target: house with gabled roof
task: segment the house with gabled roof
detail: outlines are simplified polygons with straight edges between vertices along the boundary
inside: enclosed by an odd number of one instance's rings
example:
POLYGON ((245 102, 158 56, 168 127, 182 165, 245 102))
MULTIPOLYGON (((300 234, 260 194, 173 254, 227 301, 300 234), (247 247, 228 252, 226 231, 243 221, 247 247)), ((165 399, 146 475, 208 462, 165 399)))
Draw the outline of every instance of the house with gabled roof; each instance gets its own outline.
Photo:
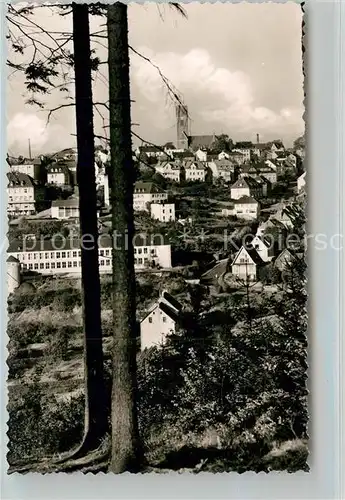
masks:
POLYGON ((185 180, 188 181, 195 181, 204 182, 206 178, 207 169, 204 163, 200 162, 202 161, 194 160, 196 161, 189 161, 185 163, 185 180))
POLYGON ((163 176, 164 178, 169 179, 175 182, 179 183, 181 180, 181 176, 182 168, 181 164, 178 163, 173 161, 163 162, 159 161, 155 167, 156 172, 163 176))
POLYGON ((251 177, 247 176, 247 177, 240 178, 231 186, 230 190, 231 194, 231 198, 235 200, 245 196, 256 198, 260 198, 262 195, 262 189, 260 185, 251 177))
POLYGON ((296 259, 295 255, 287 248, 285 248, 278 256, 275 260, 274 263, 274 267, 277 269, 281 272, 288 269, 293 263, 296 259))
POLYGON ((154 347, 161 347, 166 341, 169 334, 174 334, 176 325, 180 320, 182 309, 182 305, 173 297, 168 292, 164 291, 159 298, 148 310, 140 321, 140 329, 141 351, 154 347))
POLYGON ((264 262, 270 262, 274 257, 274 247, 275 247, 273 239, 266 236, 259 236, 257 235, 251 240, 250 244, 256 251, 264 262))
POLYGON ((241 280, 248 281, 256 281, 258 274, 259 267, 263 266, 265 264, 256 250, 253 248, 242 246, 235 256, 231 265, 232 273, 235 277, 241 280))

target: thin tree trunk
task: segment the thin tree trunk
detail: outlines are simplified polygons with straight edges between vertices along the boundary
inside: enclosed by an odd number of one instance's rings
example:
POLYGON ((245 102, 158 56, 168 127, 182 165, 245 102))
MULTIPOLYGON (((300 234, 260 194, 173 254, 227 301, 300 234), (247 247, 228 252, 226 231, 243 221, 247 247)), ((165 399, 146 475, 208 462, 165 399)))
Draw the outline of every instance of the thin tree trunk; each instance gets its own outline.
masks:
POLYGON ((130 94, 129 73, 128 34, 127 5, 120 3, 116 3, 108 6, 107 23, 108 28, 109 72, 110 143, 111 162, 110 167, 110 193, 112 209, 113 245, 113 374, 112 401, 112 446, 110 470, 115 473, 121 473, 125 471, 137 471, 140 460, 139 442, 135 395, 136 391, 136 317, 134 255, 133 244, 134 228, 133 205, 133 191, 134 169, 131 146, 130 94))
POLYGON ((96 204, 95 157, 94 144, 93 113, 89 17, 87 4, 77 4, 73 3, 73 30, 75 74, 76 122, 78 156, 77 165, 77 182, 79 189, 80 230, 82 240, 81 249, 81 264, 83 303, 84 348, 85 376, 85 429, 84 440, 80 452, 96 448, 106 433, 107 425, 106 399, 103 361, 101 319, 100 284, 98 253, 98 228, 96 204))

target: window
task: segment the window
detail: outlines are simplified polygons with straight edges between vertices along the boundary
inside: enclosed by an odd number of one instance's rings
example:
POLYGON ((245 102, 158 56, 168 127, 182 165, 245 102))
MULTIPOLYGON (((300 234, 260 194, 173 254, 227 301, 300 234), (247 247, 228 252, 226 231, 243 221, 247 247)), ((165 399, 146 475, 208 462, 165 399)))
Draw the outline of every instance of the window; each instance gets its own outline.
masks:
POLYGON ((45 269, 49 269, 50 268, 50 264, 49 263, 45 263, 45 269))
POLYGON ((44 263, 40 263, 40 269, 44 269, 44 263))
POLYGON ((51 269, 55 269, 55 262, 52 262, 51 265, 51 269))
POLYGON ((100 250, 100 256, 104 256, 104 250, 100 250))
POLYGON ((31 260, 31 255, 29 252, 27 256, 28 260, 31 260))
POLYGON ((148 258, 144 258, 144 263, 147 263, 149 259, 148 258))
POLYGON ((78 251, 78 255, 80 258, 81 254, 81 250, 78 251))
POLYGON ((135 246, 134 250, 134 254, 137 254, 137 248, 135 246))
POLYGON ((50 254, 50 258, 53 259, 54 257, 54 252, 51 252, 50 254))
POLYGON ((143 263, 143 259, 141 258, 138 259, 138 264, 142 264, 143 263))
POLYGON ((155 249, 151 249, 151 254, 154 254, 155 253, 155 249))
POLYGON ((110 259, 107 259, 106 261, 106 265, 109 266, 110 266, 110 259))
POLYGON ((66 268, 66 263, 64 260, 62 263, 62 268, 66 268))
POLYGON ((153 320, 152 317, 149 317, 149 323, 152 323, 153 320))
POLYGON ((60 252, 56 252, 56 258, 60 258, 60 252))
POLYGON ((35 263, 34 265, 34 269, 38 269, 38 263, 35 263))
POLYGON ((108 248, 105 252, 105 255, 108 256, 110 255, 110 251, 108 248))
POLYGON ((103 258, 100 262, 100 265, 103 266, 104 266, 104 262, 105 262, 103 258))
POLYGON ((142 252, 142 248, 138 248, 138 254, 141 254, 142 252))
POLYGON ((58 269, 61 268, 61 262, 57 262, 56 265, 56 266, 58 269))
POLYGON ((33 264, 30 263, 29 265, 29 269, 31 269, 32 271, 33 267, 33 264))
POLYGON ((62 258, 66 258, 66 252, 62 252, 61 254, 62 258))
POLYGON ((37 256, 37 255, 35 252, 33 255, 33 259, 36 260, 37 256))
POLYGON ((147 254, 148 252, 148 250, 145 246, 144 250, 144 254, 147 254))
POLYGON ((137 265, 138 263, 138 259, 136 258, 134 258, 134 264, 137 265))
POLYGON ((165 324, 166 320, 166 316, 163 316, 163 321, 165 324))
POLYGON ((45 259, 49 259, 49 252, 45 252, 45 259))
POLYGON ((73 255, 72 253, 73 257, 77 257, 77 251, 73 251, 73 255))
POLYGON ((72 262, 70 261, 68 261, 68 267, 71 268, 72 266, 72 262))
POLYGON ((73 262, 73 267, 77 267, 78 266, 78 262, 76 261, 73 262))
POLYGON ((70 258, 71 254, 71 253, 69 250, 67 253, 67 258, 70 258))

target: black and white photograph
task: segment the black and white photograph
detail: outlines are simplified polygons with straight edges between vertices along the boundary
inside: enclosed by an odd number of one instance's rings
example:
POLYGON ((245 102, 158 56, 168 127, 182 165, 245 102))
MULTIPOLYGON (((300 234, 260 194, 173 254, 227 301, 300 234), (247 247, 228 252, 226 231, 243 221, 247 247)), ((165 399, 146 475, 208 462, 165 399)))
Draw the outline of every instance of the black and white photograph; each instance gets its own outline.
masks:
POLYGON ((8 392, 7 453, 8 473, 131 473, 308 472, 308 341, 306 236, 307 176, 305 165, 305 98, 303 48, 303 9, 298 3, 175 3, 43 4, 11 3, 6 8, 7 74, 7 148, 6 155, 8 240, 6 244, 8 392))

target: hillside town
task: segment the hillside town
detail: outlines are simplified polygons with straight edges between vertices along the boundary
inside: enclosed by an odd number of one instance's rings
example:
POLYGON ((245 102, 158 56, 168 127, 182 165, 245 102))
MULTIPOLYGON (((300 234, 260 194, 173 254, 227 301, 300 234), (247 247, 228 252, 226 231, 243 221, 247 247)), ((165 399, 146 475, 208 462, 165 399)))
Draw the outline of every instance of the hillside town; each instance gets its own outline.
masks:
MULTIPOLYGON (((133 199, 136 233, 134 242, 135 268, 142 278, 155 274, 165 279, 183 277, 186 283, 207 285, 210 295, 239 288, 248 281, 257 289, 271 285, 302 249, 287 248, 286 237, 294 226, 288 214, 291 203, 305 196, 306 178, 303 163, 305 150, 303 137, 296 140, 293 148, 286 148, 280 139, 262 143, 258 134, 255 141, 235 142, 227 135, 190 136, 188 128, 188 109, 179 105, 176 110, 177 118, 177 136, 175 144, 169 143, 161 146, 146 143, 132 151, 137 173, 133 199), (242 242, 237 247, 233 241, 242 242)), ((78 231, 79 206, 76 173, 76 149, 69 149, 36 158, 7 157, 9 240, 7 267, 8 293, 16 293, 27 285, 41 280, 79 278, 81 273, 80 242, 78 231), (60 228, 52 234, 51 227, 60 228)), ((99 145, 96 149, 95 167, 98 198, 99 243, 99 268, 102 275, 112 274, 112 241, 110 233, 109 152, 99 145)), ((160 298, 146 310, 140 324, 142 349, 161 343, 174 329, 183 308, 160 298), (162 308, 163 314, 154 316, 156 308, 162 308)))

